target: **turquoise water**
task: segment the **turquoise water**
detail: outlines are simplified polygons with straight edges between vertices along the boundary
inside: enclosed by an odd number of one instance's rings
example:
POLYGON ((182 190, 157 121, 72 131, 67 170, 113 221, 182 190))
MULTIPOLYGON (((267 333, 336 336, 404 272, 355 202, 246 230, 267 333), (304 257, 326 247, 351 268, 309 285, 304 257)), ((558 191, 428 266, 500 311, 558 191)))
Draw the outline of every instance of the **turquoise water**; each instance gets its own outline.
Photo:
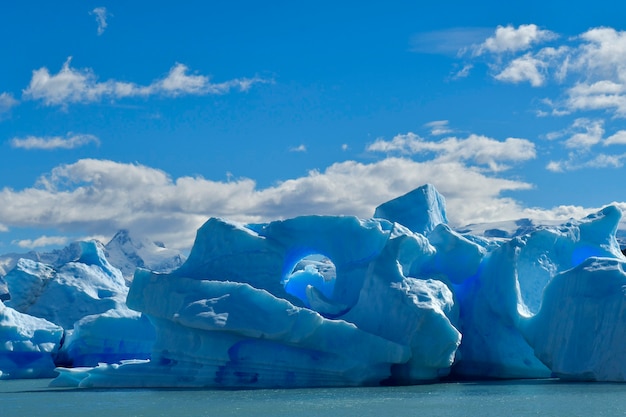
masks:
POLYGON ((106 390, 63 390, 46 388, 49 380, 19 380, 15 381, 0 381, 0 417, 27 416, 279 416, 360 416, 533 416, 607 416, 626 415, 626 384, 580 383, 564 383, 557 381, 533 381, 461 383, 450 383, 404 387, 353 388, 239 391, 120 389, 106 390))

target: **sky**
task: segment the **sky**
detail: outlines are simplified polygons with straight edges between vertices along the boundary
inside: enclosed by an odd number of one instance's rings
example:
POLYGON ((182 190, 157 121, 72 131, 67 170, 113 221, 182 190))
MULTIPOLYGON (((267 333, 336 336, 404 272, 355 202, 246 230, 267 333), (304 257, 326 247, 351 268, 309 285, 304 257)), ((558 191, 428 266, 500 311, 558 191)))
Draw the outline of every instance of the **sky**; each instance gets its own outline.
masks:
POLYGON ((240 222, 261 222, 310 214, 372 216, 377 205, 431 182, 445 197, 451 226, 523 218, 548 219, 580 218, 610 203, 626 209, 626 194, 621 184, 626 156, 626 2, 541 1, 508 2, 328 1, 184 1, 24 1, 0 5, 0 219, 0 253, 46 250, 77 240, 96 238, 106 242, 120 228, 185 251, 192 245, 196 229, 212 216, 240 222))

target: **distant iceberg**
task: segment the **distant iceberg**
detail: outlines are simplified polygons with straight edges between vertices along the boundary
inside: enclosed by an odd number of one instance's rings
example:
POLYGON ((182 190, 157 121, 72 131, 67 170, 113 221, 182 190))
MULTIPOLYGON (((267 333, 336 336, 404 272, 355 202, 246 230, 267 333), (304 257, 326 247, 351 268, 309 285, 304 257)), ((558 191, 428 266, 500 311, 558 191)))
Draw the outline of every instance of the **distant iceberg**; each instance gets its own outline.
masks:
MULTIPOLYGON (((455 231, 448 225, 445 200, 432 185, 426 185, 378 207, 371 220, 348 216, 305 216, 262 224, 244 225, 217 218, 209 219, 199 230, 188 260, 170 272, 155 272, 138 267, 128 291, 121 273, 109 264, 101 246, 84 244, 81 257, 73 263, 54 267, 22 260, 5 278, 11 298, 3 310, 12 320, 0 323, 0 336, 8 334, 5 328, 41 328, 48 341, 40 374, 49 376, 52 362, 59 366, 53 386, 106 387, 174 387, 253 388, 414 384, 458 378, 532 378, 557 377, 574 380, 623 381, 626 369, 622 360, 626 343, 626 261, 615 236, 622 212, 612 205, 585 218, 561 224, 537 225, 527 218, 504 225, 482 226, 455 231), (63 308, 44 298, 61 283, 75 283, 57 291, 66 301, 63 308), (67 270, 74 275, 61 280, 67 270)), ((39 339, 24 329, 22 337, 35 352, 39 339)), ((20 354, 4 352, 5 356, 20 364, 20 354)))
POLYGON ((0 357, 4 356, 6 360, 0 363, 1 378, 16 378, 54 376, 55 365, 74 366, 95 366, 101 362, 115 362, 126 359, 144 359, 149 357, 155 336, 151 323, 137 311, 128 310, 125 303, 128 288, 120 270, 110 265, 104 255, 103 246, 96 241, 71 244, 73 256, 67 262, 57 261, 56 267, 27 259, 19 259, 13 269, 4 277, 8 290, 8 295, 2 304, 4 319, 0 320, 0 357), (28 373, 23 368, 24 363, 30 364, 28 373), (41 343, 42 337, 47 343, 44 348, 41 343), (35 362, 31 357, 40 358, 35 362))

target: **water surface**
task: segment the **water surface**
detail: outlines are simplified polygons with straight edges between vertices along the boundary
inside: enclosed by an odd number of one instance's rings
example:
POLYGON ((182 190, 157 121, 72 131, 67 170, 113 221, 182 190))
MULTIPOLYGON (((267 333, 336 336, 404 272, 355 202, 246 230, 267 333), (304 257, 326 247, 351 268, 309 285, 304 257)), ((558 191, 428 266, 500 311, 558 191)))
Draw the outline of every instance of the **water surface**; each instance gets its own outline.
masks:
POLYGON ((565 383, 554 380, 527 381, 446 383, 405 387, 349 388, 235 391, 136 389, 81 390, 47 389, 50 380, 17 380, 13 381, 0 381, 0 413, 1 417, 26 416, 160 416, 335 416, 484 416, 607 416, 626 415, 626 384, 590 383, 565 383))

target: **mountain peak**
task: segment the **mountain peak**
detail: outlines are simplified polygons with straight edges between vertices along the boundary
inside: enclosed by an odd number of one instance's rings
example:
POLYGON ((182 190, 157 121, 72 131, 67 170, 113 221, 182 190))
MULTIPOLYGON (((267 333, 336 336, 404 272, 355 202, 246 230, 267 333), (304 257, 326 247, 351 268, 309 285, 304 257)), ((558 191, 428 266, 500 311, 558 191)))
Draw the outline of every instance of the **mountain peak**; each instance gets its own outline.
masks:
POLYGON ((160 272, 168 272, 179 267, 184 262, 185 258, 179 251, 167 248, 162 242, 154 242, 146 238, 138 238, 132 235, 130 231, 126 229, 120 229, 105 246, 106 255, 112 265, 114 265, 121 270, 126 279, 132 279, 134 272, 137 268, 144 268, 160 272))

